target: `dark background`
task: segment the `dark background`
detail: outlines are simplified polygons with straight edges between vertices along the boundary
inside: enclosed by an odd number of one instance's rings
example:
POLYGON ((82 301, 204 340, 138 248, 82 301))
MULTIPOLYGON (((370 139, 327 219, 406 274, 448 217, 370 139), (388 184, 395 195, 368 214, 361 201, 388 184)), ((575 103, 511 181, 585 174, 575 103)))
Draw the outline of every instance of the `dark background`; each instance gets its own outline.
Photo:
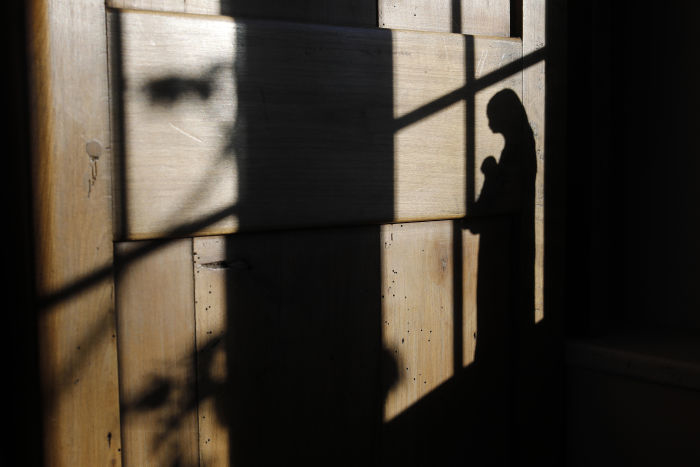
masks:
POLYGON ((635 1, 609 2, 596 0, 589 2, 569 2, 568 21, 568 131, 566 210, 567 275, 566 306, 568 336, 596 335, 642 327, 700 329, 700 214, 700 159, 697 148, 699 89, 698 45, 694 32, 700 8, 690 2, 669 2, 667 7, 644 8, 635 1))

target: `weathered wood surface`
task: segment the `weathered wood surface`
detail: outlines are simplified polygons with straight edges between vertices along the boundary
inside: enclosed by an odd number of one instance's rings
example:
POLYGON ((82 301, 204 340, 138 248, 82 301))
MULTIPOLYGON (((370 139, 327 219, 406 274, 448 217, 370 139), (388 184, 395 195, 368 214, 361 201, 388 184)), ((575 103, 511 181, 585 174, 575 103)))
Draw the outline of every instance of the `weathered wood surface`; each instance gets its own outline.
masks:
POLYGON ((78 9, 72 1, 28 1, 28 41, 32 128, 32 168, 31 177, 34 231, 35 283, 38 302, 43 305, 39 310, 39 353, 43 402, 44 453, 46 462, 58 466, 121 465, 117 361, 112 276, 94 282, 89 289, 77 289, 67 293, 75 283, 112 264, 111 160, 104 2, 100 0, 83 1, 78 9), (62 300, 48 300, 58 295, 62 300))
MULTIPOLYGON (((121 406, 122 410, 123 458, 127 465, 198 465, 197 395, 195 371, 195 337, 194 292, 191 239, 180 239, 120 266, 115 286, 117 307, 121 406)), ((117 259, 140 247, 140 241, 115 244, 117 259)))
POLYGON ((223 463, 277 465, 296 460, 306 463, 317 460, 338 465, 362 465, 371 461, 381 420, 380 371, 381 349, 380 326, 380 250, 378 226, 250 234, 196 239, 194 248, 198 339, 201 456, 203 464, 219 465, 223 463))
POLYGON ((402 446, 408 452, 426 455, 429 448, 443 445, 431 435, 426 443, 424 427, 439 423, 447 405, 415 411, 426 399, 429 408, 440 398, 465 397, 449 416, 457 424, 433 429, 455 435, 481 430, 494 446, 504 446, 505 419, 508 280, 508 254, 485 259, 479 249, 479 241, 486 237, 486 251, 504 248, 509 225, 501 219, 479 221, 476 233, 462 232, 462 262, 454 261, 453 220, 353 228, 294 231, 197 238, 194 243, 200 446, 202 464, 219 465, 227 460, 243 462, 255 455, 273 461, 280 452, 260 452, 261 443, 278 439, 295 458, 308 460, 314 452, 334 459, 352 443, 352 461, 337 459, 342 464, 360 463, 371 455, 399 455, 395 437, 406 428, 413 447, 402 446), (461 303, 455 308, 454 267, 462 267, 461 303), (387 440, 377 434, 382 420, 390 431, 387 440), (301 440, 310 437, 319 442, 310 447, 301 440), (455 368, 455 352, 461 352, 459 368, 455 368), (294 420, 295 430, 285 429, 294 420))
POLYGON ((506 216, 470 221, 467 229, 458 221, 442 221, 382 226, 382 346, 392 355, 398 371, 394 385, 390 389, 384 406, 381 457, 383 462, 425 466, 434 460, 444 466, 463 461, 466 450, 473 463, 502 465, 507 460, 509 340, 508 318, 509 292, 509 223, 506 216))
POLYGON ((210 14, 217 15, 221 14, 221 0, 106 0, 107 6, 113 8, 123 8, 147 10, 199 14, 210 14))
POLYGON ((227 371, 227 347, 226 342, 228 305, 227 284, 229 276, 228 270, 233 266, 227 262, 226 247, 227 242, 225 237, 197 237, 193 239, 196 331, 198 376, 197 382, 199 398, 198 404, 200 465, 227 465, 231 455, 227 413, 225 408, 227 371))
POLYGON ((413 223, 382 226, 381 234, 382 252, 382 332, 383 346, 392 352, 398 368, 398 380, 388 395, 384 408, 384 420, 389 421, 453 375, 453 341, 454 337, 453 294, 453 272, 452 225, 450 221, 429 223, 413 223))
POLYGON ((460 0, 456 2, 452 0, 378 0, 378 23, 380 27, 413 30, 444 32, 453 32, 466 34, 509 37, 510 31, 510 0, 460 0))
MULTIPOLYGON (((117 84, 122 73, 123 95, 115 86, 113 98, 123 103, 123 180, 115 187, 124 238, 159 237, 185 225, 182 231, 210 234, 250 229, 455 218, 465 215, 465 109, 462 101, 435 107, 435 101, 465 86, 465 38, 459 35, 333 27, 232 20, 218 17, 182 16, 127 11, 113 14, 112 51, 120 58, 121 70, 112 70, 117 84)), ((475 109, 476 160, 499 154, 504 140, 489 130, 485 107, 492 94, 507 86, 520 93, 521 79, 517 72, 478 92, 475 109)), ((521 42, 507 39, 477 38, 473 39, 476 79, 520 58, 521 42)))
POLYGON ((133 9, 183 13, 232 16, 238 18, 247 18, 268 19, 352 26, 376 27, 377 18, 376 0, 334 0, 330 2, 325 0, 165 0, 106 0, 109 7, 116 8, 133 9))

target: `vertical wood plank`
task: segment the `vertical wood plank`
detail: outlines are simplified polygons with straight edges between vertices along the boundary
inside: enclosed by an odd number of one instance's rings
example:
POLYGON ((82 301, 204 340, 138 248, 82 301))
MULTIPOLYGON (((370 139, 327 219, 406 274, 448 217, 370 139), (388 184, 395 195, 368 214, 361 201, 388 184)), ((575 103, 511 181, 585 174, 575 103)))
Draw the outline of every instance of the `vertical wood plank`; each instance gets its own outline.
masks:
POLYGON ((382 333, 383 344, 392 354, 397 363, 399 371, 398 382, 389 393, 384 408, 384 420, 389 421, 453 375, 453 286, 452 223, 448 221, 384 225, 381 230, 382 260, 382 333))
POLYGON ((382 343, 396 364, 397 376, 385 402, 381 457, 385 462, 406 465, 424 465, 435 462, 443 466, 463 462, 466 456, 478 465, 487 462, 503 466, 507 457, 508 370, 507 349, 509 345, 507 328, 509 251, 508 243, 509 223, 505 216, 470 221, 466 230, 459 220, 386 225, 381 228, 382 258, 382 343), (455 231, 461 231, 461 248, 455 248, 455 231), (462 267, 458 278, 454 267, 462 267), (461 253, 461 261, 454 258, 461 253))
MULTIPOLYGON (((545 86, 545 62, 541 61, 523 70, 523 104, 526 110, 535 140, 537 160, 536 195, 535 206, 535 235, 536 253, 534 320, 539 323, 544 317, 543 293, 544 229, 544 174, 545 110, 546 91, 545 86)), ((546 0, 523 0, 523 57, 544 48, 546 44, 545 38, 546 34, 546 0)))
POLYGON ((479 249, 480 235, 477 233, 473 233, 468 230, 461 230, 462 244, 462 335, 462 365, 466 366, 472 363, 476 359, 477 335, 477 320, 478 312, 477 299, 479 279, 479 249))
POLYGON ((32 173, 36 286, 39 302, 44 304, 39 311, 39 348, 44 417, 44 438, 45 460, 52 465, 120 465, 120 445, 118 381, 112 281, 105 273, 90 286, 70 288, 100 270, 108 270, 112 265, 111 165, 104 1, 99 0, 73 1, 36 0, 28 3, 29 57, 32 122, 32 173))
POLYGON ((226 397, 222 390, 226 382, 227 370, 226 339, 227 317, 227 290, 228 268, 226 261, 226 237, 195 237, 193 241, 196 325, 199 407, 198 411, 200 462, 201 466, 229 465, 230 449, 228 423, 221 409, 221 400, 226 397))
POLYGON ((460 0, 456 2, 452 0, 434 0, 429 2, 421 0, 378 0, 378 21, 380 27, 389 28, 444 32, 452 32, 476 35, 484 35, 508 37, 510 33, 510 0, 460 0))
MULTIPOLYGON (((198 465, 197 399, 196 395, 194 351, 195 347, 194 294, 191 239, 180 239, 121 266, 116 285, 119 340, 120 390, 123 417, 122 424, 124 462, 129 465, 198 465)), ((115 244, 117 259, 138 247, 140 242, 115 244)))
POLYGON ((240 464, 278 465, 298 460, 304 463, 327 462, 337 465, 363 465, 372 462, 381 416, 379 372, 380 352, 380 277, 378 227, 306 230, 215 237, 195 241, 195 263, 198 341, 201 461, 203 465, 240 464))

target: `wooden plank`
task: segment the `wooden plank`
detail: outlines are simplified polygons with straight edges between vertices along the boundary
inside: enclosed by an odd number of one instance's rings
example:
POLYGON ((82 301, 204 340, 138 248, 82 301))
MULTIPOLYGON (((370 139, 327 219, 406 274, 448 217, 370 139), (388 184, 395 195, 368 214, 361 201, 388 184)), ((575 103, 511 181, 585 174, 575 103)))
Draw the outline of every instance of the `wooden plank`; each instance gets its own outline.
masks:
MULTIPOLYGON (((195 349, 194 294, 191 239, 179 239, 148 254, 120 266, 116 287, 120 373, 120 392, 122 407, 122 429, 124 449, 124 463, 131 465, 198 465, 197 403, 194 353, 195 349)), ((115 244, 117 257, 127 254, 140 246, 139 242, 115 244)))
POLYGON ((100 0, 76 1, 28 1, 29 57, 31 104, 33 212, 37 301, 43 304, 39 311, 39 351, 43 405, 44 452, 46 461, 52 465, 121 465, 117 361, 112 278, 96 281, 91 287, 65 292, 78 281, 112 265, 111 162, 104 2, 100 0), (60 295, 62 300, 47 300, 60 295))
POLYGON ((228 465, 230 457, 230 435, 227 416, 222 407, 227 396, 225 391, 227 372, 226 336, 227 328, 227 293, 228 269, 231 265, 226 262, 226 237, 195 237, 193 242, 196 324, 196 332, 199 400, 198 409, 200 465, 228 465))
MULTIPOLYGON (((522 98, 534 136, 537 156, 537 172, 535 209, 536 229, 535 233, 536 255, 534 320, 539 323, 544 317, 543 289, 544 285, 544 173, 545 165, 544 161, 545 135, 545 101, 546 97, 545 80, 545 61, 543 60, 529 67, 523 71, 523 94, 522 98)), ((545 48, 546 44, 546 0, 523 0, 523 57, 545 48)))
MULTIPOLYGON (((263 228, 454 218, 465 215, 465 109, 459 99, 442 104, 465 85, 465 37, 458 35, 329 27, 130 12, 115 14, 120 33, 111 40, 122 61, 125 184, 116 187, 126 225, 121 227, 126 238, 160 237, 185 224, 188 232, 211 234, 263 228)), ((522 84, 517 72, 478 93, 475 119, 477 160, 500 152, 503 138, 489 130, 485 107, 492 94, 507 86, 519 94, 522 84)), ((478 37, 473 40, 476 79, 520 58, 520 41, 478 37)))
POLYGON ((200 432, 202 463, 221 465, 228 455, 231 464, 279 465, 294 460, 350 465, 363 465, 371 462, 381 418, 379 371, 380 355, 380 248, 378 227, 363 227, 239 235, 195 240, 195 246, 200 405, 200 432), (268 449, 271 441, 276 449, 268 449))
POLYGON ((256 0, 106 0, 107 5, 114 8, 147 10, 168 12, 232 16, 238 18, 258 18, 315 23, 340 25, 374 27, 377 21, 376 0, 335 0, 331 2, 324 0, 267 0, 263 2, 256 0))
POLYGON ((456 2, 452 0, 434 0, 429 2, 418 0, 378 0, 378 22, 380 27, 388 28, 443 32, 453 32, 467 34, 509 37, 510 33, 510 0, 460 0, 456 2))
POLYGON ((394 358, 388 362, 396 365, 397 377, 387 396, 383 412, 384 420, 381 455, 389 463, 396 459, 407 465, 427 465, 432 459, 447 465, 463 460, 465 449, 471 459, 480 464, 482 459, 500 465, 506 455, 508 368, 508 327, 509 224, 505 217, 470 221, 468 230, 463 230, 462 221, 442 221, 388 225, 382 226, 382 345, 394 358), (461 242, 461 246, 453 245, 456 240, 461 242))
MULTIPOLYGON (((381 227, 382 260, 382 335, 384 347, 392 352, 398 366, 399 376, 397 383, 389 393, 384 406, 384 420, 389 421, 454 375, 453 366, 454 357, 453 272, 453 227, 451 221, 440 221, 386 225, 381 227)), ((474 335, 476 322, 475 315, 464 318, 466 335, 474 335)), ((476 311, 475 302, 466 308, 472 313, 476 311)), ((464 290, 475 291, 470 285, 464 290)))

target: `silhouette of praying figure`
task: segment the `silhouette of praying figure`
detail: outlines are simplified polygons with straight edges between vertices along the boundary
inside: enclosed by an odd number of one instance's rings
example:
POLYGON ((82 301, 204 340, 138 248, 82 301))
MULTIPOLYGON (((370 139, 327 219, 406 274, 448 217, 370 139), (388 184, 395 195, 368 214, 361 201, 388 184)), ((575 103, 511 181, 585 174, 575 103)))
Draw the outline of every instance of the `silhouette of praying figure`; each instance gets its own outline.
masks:
POLYGON ((492 156, 487 157, 480 166, 485 180, 477 201, 470 208, 465 226, 479 235, 477 294, 477 327, 475 364, 478 374, 481 397, 480 438, 479 444, 486 447, 485 451, 499 447, 492 438, 503 432, 500 423, 509 425, 508 444, 514 447, 518 443, 513 425, 518 411, 518 389, 524 376, 520 374, 524 349, 531 343, 534 312, 535 226, 535 180, 537 169, 534 137, 524 108, 517 94, 509 89, 504 89, 493 96, 486 107, 490 130, 503 135, 506 142, 498 160, 492 156))
POLYGON ((478 200, 475 204, 473 214, 482 215, 510 214, 518 217, 522 228, 533 226, 534 224, 522 224, 522 222, 534 217, 535 176, 537 170, 534 137, 524 108, 517 95, 510 89, 504 89, 493 96, 487 107, 489 127, 493 132, 502 134, 505 140, 505 145, 498 163, 492 155, 486 158, 482 164, 481 169, 485 176, 485 181, 478 200))
POLYGON ((504 135, 505 143, 499 161, 491 155, 483 161, 481 169, 486 178, 479 196, 471 210, 467 225, 472 232, 480 234, 479 245, 479 275, 477 289, 478 326, 477 355, 488 359, 499 345, 499 336, 506 335, 511 352, 518 348, 525 332, 532 324, 534 301, 535 233, 535 180, 537 169, 534 137, 524 108, 517 94, 510 89, 504 89, 493 96, 487 106, 487 114, 491 131, 504 135), (504 307, 508 310, 505 323, 499 316, 504 307), (506 295, 508 303, 502 303, 506 295))

